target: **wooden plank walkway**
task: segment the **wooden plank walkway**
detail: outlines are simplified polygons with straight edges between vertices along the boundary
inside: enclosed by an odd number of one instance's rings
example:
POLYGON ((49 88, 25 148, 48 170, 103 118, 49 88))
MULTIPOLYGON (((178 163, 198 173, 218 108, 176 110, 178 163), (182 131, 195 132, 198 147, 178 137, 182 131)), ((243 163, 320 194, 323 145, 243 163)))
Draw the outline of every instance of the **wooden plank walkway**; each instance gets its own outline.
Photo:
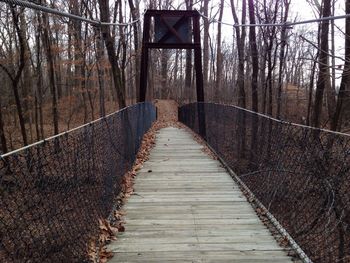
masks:
POLYGON ((124 208, 126 212, 125 221, 126 232, 118 234, 117 240, 110 244, 108 249, 116 254, 109 262, 292 262, 286 253, 276 242, 269 232, 259 219, 239 188, 219 162, 212 159, 202 151, 203 147, 196 142, 189 133, 182 129, 168 127, 160 130, 157 136, 155 148, 151 150, 150 158, 139 172, 135 182, 135 193, 130 198, 124 208))

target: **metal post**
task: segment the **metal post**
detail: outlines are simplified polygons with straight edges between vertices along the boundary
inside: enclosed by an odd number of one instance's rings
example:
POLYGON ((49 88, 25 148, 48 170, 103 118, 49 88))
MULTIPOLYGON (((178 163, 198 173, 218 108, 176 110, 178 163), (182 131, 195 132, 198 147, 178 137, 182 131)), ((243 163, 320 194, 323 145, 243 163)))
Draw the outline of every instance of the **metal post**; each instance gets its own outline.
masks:
POLYGON ((200 37, 200 33, 199 14, 193 17, 194 44, 195 44, 194 52, 195 54, 195 60, 196 82, 196 87, 198 107, 197 110, 198 116, 199 134, 200 134, 202 138, 206 140, 206 131, 205 110, 204 99, 203 78, 202 63, 201 50, 200 37))
POLYGON ((201 50, 200 37, 200 36, 199 13, 197 16, 193 17, 193 22, 194 42, 195 63, 196 79, 196 83, 197 101, 200 102, 204 102, 203 78, 201 50))
POLYGON ((150 36, 150 31, 149 33, 150 27, 150 17, 146 12, 144 19, 144 27, 142 45, 141 63, 140 82, 139 92, 140 94, 139 102, 144 102, 146 99, 147 88, 148 74, 148 65, 149 49, 146 43, 149 42, 150 36))

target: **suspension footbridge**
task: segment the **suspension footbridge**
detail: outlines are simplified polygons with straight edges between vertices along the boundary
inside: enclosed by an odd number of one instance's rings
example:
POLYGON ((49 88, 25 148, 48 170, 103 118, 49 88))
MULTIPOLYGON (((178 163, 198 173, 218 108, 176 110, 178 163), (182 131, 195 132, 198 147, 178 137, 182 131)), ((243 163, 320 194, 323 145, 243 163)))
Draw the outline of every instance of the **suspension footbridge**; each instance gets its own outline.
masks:
MULTIPOLYGON (((201 136, 200 121, 205 121, 205 145, 198 144, 191 133, 183 129, 170 127, 159 130, 153 150, 136 177, 134 193, 124 208, 126 233, 122 233, 107 248, 116 255, 111 262, 152 262, 177 261, 212 262, 225 261, 284 262, 294 260, 305 262, 347 262, 349 255, 349 233, 347 229, 349 222, 349 153, 350 137, 347 135, 285 122, 238 107, 208 103, 194 103, 179 107, 179 120, 197 134, 201 136), (207 147, 214 151, 218 160, 209 157, 207 147)), ((110 218, 119 207, 114 198, 122 191, 124 174, 131 169, 144 135, 156 119, 156 108, 150 103, 139 103, 68 132, 47 139, 1 156, 0 165, 0 220, 1 238, 0 255, 3 262, 47 261, 52 262, 81 262, 88 259, 87 247, 99 236, 98 222, 102 218, 110 218)))
MULTIPOLYGON (((106 239, 101 239, 101 221, 114 220, 115 211, 123 211, 126 231, 117 235, 117 240, 109 243, 107 248, 114 256, 110 262, 299 262, 350 262, 350 135, 286 122, 236 106, 204 102, 204 96, 199 15, 196 10, 146 10, 144 20, 140 72, 139 103, 130 106, 79 127, 2 155, 0 161, 0 262, 100 262, 106 239), (155 105, 146 101, 149 50, 155 48, 193 49, 197 99, 196 103, 181 105, 178 109, 179 125, 186 128, 167 127, 159 130, 150 157, 136 177, 134 193, 123 208, 117 198, 124 191, 125 176, 133 167, 144 136, 158 119, 155 105), (202 139, 202 144, 198 143, 193 134, 202 139)), ((13 11, 14 5, 58 15, 103 28, 110 26, 124 27, 136 23, 138 19, 126 24, 89 19, 26 1, 0 0, 9 4, 13 11)), ((326 17, 303 22, 308 23, 348 17, 326 17)), ((108 50, 113 67, 116 63, 113 48, 108 50)), ((297 22, 262 26, 289 26, 301 23, 297 22)), ((126 104, 120 91, 120 105, 126 104)), ((114 46, 110 41, 106 48, 114 46)))

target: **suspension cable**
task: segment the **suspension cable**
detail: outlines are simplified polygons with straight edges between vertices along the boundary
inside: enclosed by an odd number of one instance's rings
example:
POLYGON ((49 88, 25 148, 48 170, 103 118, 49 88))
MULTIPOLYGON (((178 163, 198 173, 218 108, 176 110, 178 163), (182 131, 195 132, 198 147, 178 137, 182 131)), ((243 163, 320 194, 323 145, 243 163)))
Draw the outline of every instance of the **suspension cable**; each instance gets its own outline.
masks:
POLYGON ((271 26, 282 27, 290 27, 296 25, 312 23, 324 21, 336 20, 341 19, 350 18, 350 14, 348 14, 336 16, 323 17, 315 19, 305 20, 292 22, 278 23, 255 24, 235 24, 219 21, 217 19, 206 16, 200 12, 198 11, 201 16, 209 21, 222 24, 225 25, 235 27, 267 27, 271 26))
POLYGON ((36 10, 61 16, 66 17, 88 23, 92 25, 99 26, 129 26, 141 20, 137 19, 127 23, 116 23, 104 22, 96 20, 89 19, 84 17, 66 12, 61 11, 41 5, 26 1, 20 0, 0 0, 2 2, 12 5, 16 5, 36 10))
MULTIPOLYGON (((0 0, 2 2, 12 5, 16 5, 29 8, 43 12, 54 14, 85 22, 97 26, 129 26, 140 21, 139 18, 130 22, 126 23, 118 23, 104 22, 97 20, 88 19, 81 16, 61 11, 41 5, 36 4, 31 2, 20 0, 0 0)), ((350 14, 335 16, 323 17, 315 19, 305 20, 292 22, 278 23, 251 24, 234 24, 217 20, 217 19, 206 16, 202 13, 198 11, 201 16, 209 21, 229 26, 236 27, 267 27, 271 26, 282 27, 290 27, 296 25, 304 24, 313 23, 324 21, 336 20, 341 19, 350 18, 350 14)))

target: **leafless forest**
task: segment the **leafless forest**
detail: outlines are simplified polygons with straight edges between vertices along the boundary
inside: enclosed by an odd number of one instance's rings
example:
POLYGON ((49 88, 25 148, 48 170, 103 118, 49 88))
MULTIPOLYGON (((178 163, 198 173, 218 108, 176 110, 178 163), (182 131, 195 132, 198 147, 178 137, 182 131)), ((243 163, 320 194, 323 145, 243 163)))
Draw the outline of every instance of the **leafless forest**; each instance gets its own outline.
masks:
MULTIPOLYGON (((100 0, 72 0, 66 1, 36 0, 31 2, 98 21, 122 23, 137 22, 119 26, 93 26, 87 23, 18 6, 13 6, 0 2, 0 152, 4 153, 88 122, 137 101, 139 81, 143 9, 196 9, 204 16, 201 20, 202 52, 205 100, 236 105, 286 120, 345 132, 349 131, 350 92, 349 81, 350 51, 350 18, 342 20, 343 27, 337 26, 333 20, 325 20, 319 23, 295 26, 235 27, 222 24, 224 13, 229 12, 235 24, 250 24, 283 23, 297 20, 290 7, 292 0, 216 0, 160 1, 120 0, 116 1, 100 0), (335 35, 341 40, 342 50, 336 50, 335 35)), ((174 99, 182 103, 196 100, 192 51, 178 50, 152 50, 150 58, 148 99, 163 98, 174 99)), ((315 18, 331 16, 335 13, 335 4, 341 0, 308 0, 303 7, 314 11, 315 18)), ((350 0, 345 0, 343 14, 350 13, 350 0)))

